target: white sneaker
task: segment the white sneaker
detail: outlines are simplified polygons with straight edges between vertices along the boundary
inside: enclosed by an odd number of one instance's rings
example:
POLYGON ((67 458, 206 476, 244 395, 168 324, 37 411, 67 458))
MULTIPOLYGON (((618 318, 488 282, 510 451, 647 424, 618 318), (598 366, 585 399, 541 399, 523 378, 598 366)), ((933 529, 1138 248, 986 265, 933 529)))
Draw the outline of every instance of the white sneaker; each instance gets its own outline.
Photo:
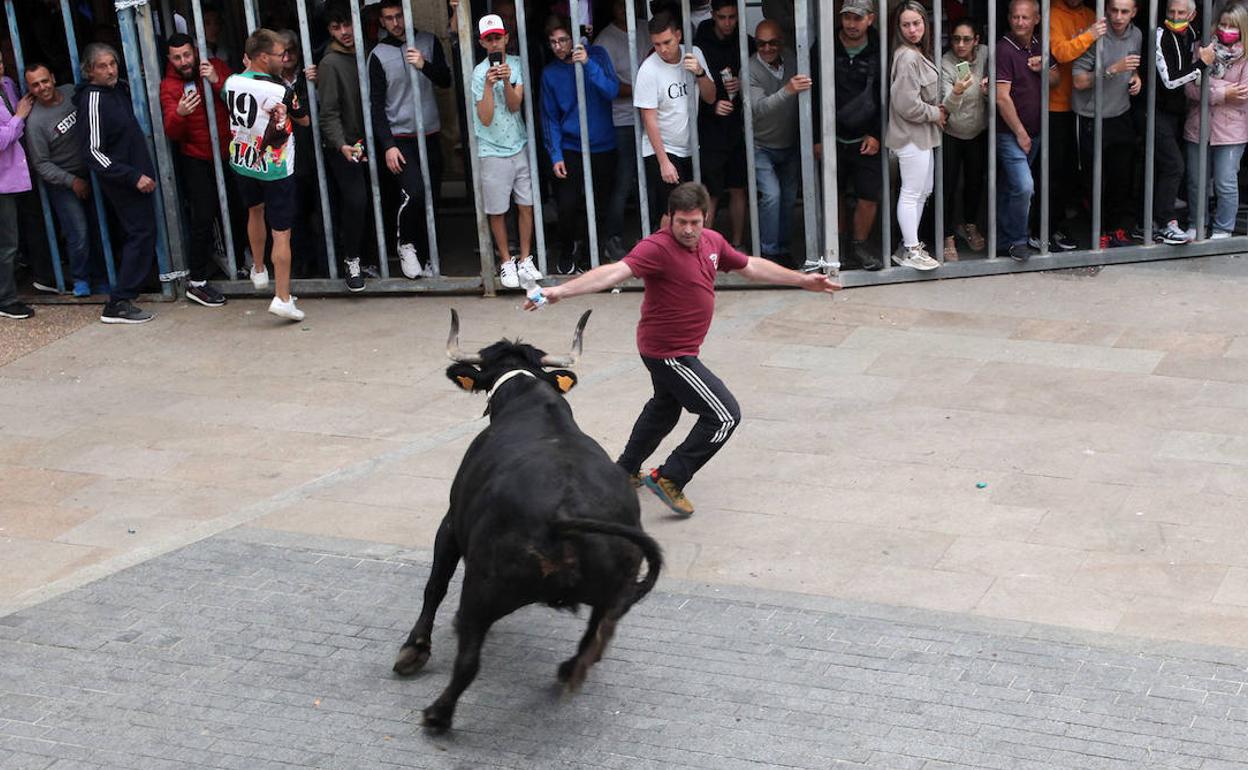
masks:
POLYGON ((284 301, 275 295, 268 309, 269 312, 282 318, 293 321, 299 321, 303 320, 305 316, 304 312, 297 308, 295 304, 295 297, 292 295, 289 301, 284 301))
POLYGON ((250 277, 254 287, 257 289, 264 289, 269 284, 269 276, 266 268, 257 273, 253 268, 250 273, 250 277))
POLYGON ((518 262, 517 270, 518 275, 522 277, 528 277, 535 281, 542 280, 543 276, 535 264, 531 255, 518 262))
POLYGON ((416 279, 422 276, 424 272, 419 259, 417 250, 414 244, 400 244, 398 247, 398 252, 401 268, 405 277, 409 279, 416 279))
POLYGON ((917 244, 909 247, 903 247, 901 251, 893 255, 894 263, 903 266, 907 266, 917 270, 926 271, 936 269, 941 265, 927 253, 923 242, 917 244))
POLYGON ((514 259, 510 259, 502 263, 499 272, 500 281, 503 287, 512 289, 519 288, 519 281, 517 267, 516 263, 514 259))
POLYGON ((1210 240, 1216 240, 1227 239, 1232 237, 1232 233, 1222 230, 1217 230, 1215 229, 1210 236, 1210 240))
POLYGON ((1188 243, 1194 235, 1194 231, 1184 231, 1178 224, 1176 220, 1170 220, 1162 230, 1158 234, 1165 244, 1180 245, 1188 243))

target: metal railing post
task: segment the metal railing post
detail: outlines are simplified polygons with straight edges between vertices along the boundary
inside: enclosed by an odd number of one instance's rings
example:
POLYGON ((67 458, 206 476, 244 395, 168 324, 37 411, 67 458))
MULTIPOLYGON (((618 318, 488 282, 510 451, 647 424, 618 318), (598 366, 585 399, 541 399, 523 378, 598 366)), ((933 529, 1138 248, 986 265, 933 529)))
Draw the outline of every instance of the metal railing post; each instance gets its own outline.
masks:
POLYGON ((1041 25, 1041 41, 1042 53, 1041 78, 1041 105, 1040 118, 1041 122, 1040 149, 1041 196, 1039 202, 1040 209, 1038 237, 1042 256, 1048 254, 1050 249, 1049 235, 1052 215, 1051 206, 1052 199, 1049 138, 1050 132, 1049 109, 1051 86, 1049 78, 1049 67, 1051 59, 1051 0, 1042 0, 1041 25))
MULTIPOLYGON (((202 89, 206 97, 203 104, 207 114, 210 138, 222 232, 231 281, 237 274, 237 261, 226 188, 224 163, 221 156, 220 141, 222 127, 217 124, 216 102, 211 85, 207 78, 201 78, 202 89)), ((208 62, 209 58, 202 16, 202 0, 191 0, 191 6, 196 44, 200 62, 208 62)))
MULTIPOLYGON (((815 169, 813 149, 814 142, 812 115, 812 93, 808 90, 798 94, 799 146, 803 195, 803 226, 807 263, 817 263, 820 254, 817 215, 818 185, 815 169)), ((811 76, 810 55, 808 0, 795 0, 794 8, 797 68, 798 73, 811 76)))
MULTIPOLYGON (((434 206, 434 193, 430 171, 428 146, 423 112, 422 73, 407 63, 404 56, 404 66, 407 71, 412 91, 412 99, 414 107, 419 162, 424 192, 425 219, 428 238, 428 258, 431 269, 435 276, 441 276, 439 249, 437 243, 437 230, 434 206)), ((416 47, 412 4, 411 0, 407 0, 403 10, 405 45, 410 48, 416 47)), ((521 15, 523 3, 518 3, 517 8, 517 16, 521 15)), ((433 45, 441 45, 436 39, 433 45)))
MULTIPOLYGON (((741 84, 742 104, 746 160, 748 207, 751 228, 751 255, 761 255, 761 237, 758 210, 757 173, 753 107, 753 98, 751 92, 751 64, 748 52, 748 40, 749 34, 746 24, 747 0, 737 0, 736 6, 738 14, 738 53, 741 64, 737 79, 741 84)), ((809 208, 814 196, 804 204, 809 208)))
MULTIPOLYGON (((147 101, 151 125, 151 142, 154 147, 160 193, 163 204, 164 220, 168 235, 167 244, 171 265, 160 280, 176 293, 174 281, 187 276, 187 266, 182 235, 181 214, 172 151, 164 131, 160 99, 160 74, 163 70, 156 48, 152 6, 149 2, 135 6, 134 10, 145 77, 147 101)), ((215 105, 204 104, 206 109, 214 109, 215 105)))
POLYGON ((532 79, 532 70, 529 63, 529 55, 527 29, 527 13, 522 2, 515 5, 521 65, 521 74, 524 82, 523 105, 527 138, 526 151, 530 166, 530 187, 533 204, 533 225, 539 271, 545 275, 549 273, 547 263, 547 247, 541 189, 541 175, 539 171, 538 150, 536 138, 536 126, 534 118, 533 95, 536 89, 532 79))
MULTIPOLYGON (((56 287, 59 293, 64 293, 66 289, 56 228, 52 216, 52 210, 43 181, 32 166, 30 173, 33 186, 38 191, 56 287)), ((17 76, 13 78, 19 93, 24 95, 27 89, 23 74, 25 64, 13 0, 5 0, 5 9, 17 72, 17 76)), ((70 48, 75 48, 71 43, 70 48)))
MULTIPOLYGON (((574 75, 577 104, 582 164, 582 179, 584 188, 587 234, 591 268, 598 267, 600 263, 597 233, 597 217, 592 168, 592 150, 589 137, 587 95, 583 64, 574 62, 574 75)), ((583 44, 580 37, 581 21, 579 17, 580 3, 574 0, 569 3, 571 34, 573 47, 583 44)), ((590 40, 583 40, 587 55, 590 40)), ((564 216, 564 212, 560 211, 560 217, 564 216)))
MULTIPOLYGON (((1206 236, 1209 194, 1209 163, 1208 150, 1211 130, 1210 119, 1210 79, 1206 71, 1201 80, 1200 111, 1200 131, 1197 149, 1197 177, 1199 193, 1195 202, 1189 201, 1189 218, 1195 231, 1196 240, 1204 240, 1206 236), (1195 217, 1191 218, 1191 208, 1195 204, 1195 217)), ((1201 14, 1203 30, 1201 41, 1208 45, 1211 38, 1213 26, 1213 0, 1204 0, 1201 14)), ((1193 171, 1189 168, 1186 172, 1190 175, 1193 171)))
MULTIPOLYGON (((699 138, 698 133, 698 115, 701 102, 697 79, 691 75, 687 75, 683 77, 687 81, 692 79, 690 94, 688 141, 692 162, 694 181, 702 182, 699 138)), ((690 0, 681 0, 683 53, 692 53, 694 46, 693 38, 695 31, 692 24, 690 0)), ((707 72, 706 77, 713 77, 712 73, 707 72)))
POLYGON ((998 218, 997 177, 997 79, 996 50, 999 42, 997 38, 997 0, 989 0, 988 9, 988 69, 989 87, 988 110, 988 185, 987 238, 988 260, 997 259, 998 243, 997 222, 998 218))
POLYGON ((879 152, 882 177, 881 195, 878 209, 881 234, 882 262, 885 268, 890 267, 893 249, 892 244, 891 167, 888 150, 884 142, 887 133, 889 110, 889 71, 890 65, 888 0, 880 0, 880 15, 877 19, 880 43, 880 81, 879 85, 881 112, 880 121, 879 152))
MULTIPOLYGON (((101 249, 110 286, 115 282, 115 260, 112 248, 111 237, 103 195, 93 170, 89 171, 93 202, 97 215, 97 225, 99 229, 101 249)), ((68 51, 75 85, 79 83, 82 78, 79 55, 77 48, 75 26, 69 0, 59 0, 66 34, 68 51)))
MULTIPOLYGON (((308 107, 313 144, 319 198, 328 266, 329 280, 337 280, 338 276, 334 226, 329 200, 324 153, 319 122, 319 102, 315 83, 308 81, 307 86, 308 107)), ((303 62, 305 67, 312 64, 312 51, 307 7, 305 2, 296 2, 303 62)), ((197 16, 197 33, 200 37, 202 47, 202 23, 198 21, 198 5, 201 0, 192 0, 196 4, 197 16)), ((219 190, 219 195, 224 193, 223 185, 219 190)))
POLYGON ((353 0, 349 3, 352 17, 354 44, 354 53, 360 90, 360 98, 366 148, 366 158, 372 186, 371 193, 376 240, 378 251, 378 266, 382 280, 389 278, 389 262, 383 223, 380 192, 380 183, 372 121, 371 92, 365 55, 361 15, 358 3, 353 0))
POLYGON ((823 213, 824 230, 823 234, 825 270, 832 275, 838 274, 840 269, 839 250, 839 191, 837 179, 837 159, 835 83, 835 64, 836 18, 832 8, 825 5, 818 8, 819 38, 822 46, 821 51, 819 81, 821 85, 821 120, 823 213))
MULTIPOLYGON (((1149 0, 1148 29, 1154 43, 1152 57, 1147 64, 1146 130, 1143 197, 1141 218, 1145 247, 1154 245, 1153 234, 1154 230, 1153 203, 1155 192, 1156 95, 1157 84, 1156 77, 1156 33, 1159 5, 1158 0, 1149 0)), ((1150 50, 1145 37, 1142 54, 1150 50)), ((1169 205, 1173 206, 1173 201, 1169 201, 1169 205)))
MULTIPOLYGON (((496 295, 496 283, 493 265, 493 243, 484 209, 481 181, 481 164, 479 154, 479 144, 474 125, 475 105, 472 86, 474 65, 473 52, 472 18, 468 3, 461 1, 455 5, 457 18, 456 27, 459 42, 461 66, 464 78, 465 120, 469 122, 467 132, 469 161, 471 165, 473 178, 479 182, 472 187, 475 210, 484 296, 491 297, 496 295)), ((537 169, 532 168, 530 173, 536 177, 537 169)))
MULTIPOLYGON (((640 236, 643 238, 650 234, 651 228, 645 165, 642 153, 642 139, 643 129, 639 110, 633 107, 634 122, 633 126, 636 155, 638 194, 638 204, 641 224, 640 236)), ((627 27, 630 69, 634 85, 640 64, 637 51, 636 4, 636 0, 626 0, 627 27)))
MULTIPOLYGON (((1103 160, 1102 152, 1103 136, 1103 97, 1104 78, 1101 73, 1108 65, 1104 58, 1104 36, 1095 41, 1093 144, 1091 196, 1091 246, 1093 250, 1101 250, 1100 237, 1102 228, 1103 160)), ((1096 0, 1096 19, 1105 18, 1105 0, 1096 0)))
MULTIPOLYGON (((144 79, 141 64, 141 54, 136 32, 136 15, 133 6, 117 8, 117 13, 133 111, 140 128, 146 139, 149 153, 156 157, 155 145, 144 87, 144 79)), ((156 218, 156 254, 163 292, 167 296, 173 296, 171 286, 165 279, 172 272, 169 255, 169 234, 164 226, 167 221, 163 200, 163 188, 158 171, 156 182, 158 189, 151 194, 156 218)))
MULTIPOLYGON (((945 228, 944 223, 947 214, 944 210, 943 144, 948 135, 942 132, 940 143, 934 148, 933 159, 934 182, 933 189, 934 207, 933 212, 934 234, 933 252, 939 250, 936 260, 943 265, 945 261, 943 248, 945 228)), ((942 37, 943 27, 943 5, 941 0, 934 0, 932 8, 933 29, 932 34, 932 59, 937 72, 938 98, 937 105, 943 105, 945 99, 943 69, 942 37)))
POLYGON ((246 30, 248 35, 252 34, 258 26, 255 4, 255 0, 242 0, 246 26, 246 30))

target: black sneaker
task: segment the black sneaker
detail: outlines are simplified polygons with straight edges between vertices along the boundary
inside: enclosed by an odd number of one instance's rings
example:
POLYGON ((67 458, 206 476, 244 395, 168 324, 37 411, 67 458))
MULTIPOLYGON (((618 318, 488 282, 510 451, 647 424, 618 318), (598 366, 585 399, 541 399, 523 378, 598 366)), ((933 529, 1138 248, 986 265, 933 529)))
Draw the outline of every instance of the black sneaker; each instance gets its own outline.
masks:
POLYGON ((1026 244, 1013 244, 1006 247, 998 253, 1000 257, 1007 257, 1018 263, 1026 262, 1030 257, 1032 253, 1031 248, 1026 244))
POLYGON ((188 284, 186 291, 187 299, 193 301, 206 307, 220 307, 226 304, 226 298, 218 291, 206 283, 200 285, 188 284))
POLYGON ((139 324, 148 322, 154 318, 154 314, 144 311, 136 306, 129 300, 110 301, 105 305, 100 317, 101 322, 108 324, 139 324))
POLYGON ((17 301, 14 301, 0 307, 0 317, 4 317, 14 319, 25 319, 29 318, 34 314, 34 310, 29 306, 17 301))
POLYGON ((871 271, 880 271, 884 266, 884 261, 880 256, 871 252, 865 241, 853 241, 851 245, 852 256, 859 262, 864 270, 871 271))
POLYGON ((1078 244, 1060 231, 1054 231, 1050 239, 1050 248, 1055 248, 1060 251, 1072 251, 1078 249, 1078 244))
POLYGON ((359 257, 345 260, 346 270, 347 270, 346 285, 349 291, 353 292, 357 292, 361 291, 365 288, 365 284, 361 269, 359 257))

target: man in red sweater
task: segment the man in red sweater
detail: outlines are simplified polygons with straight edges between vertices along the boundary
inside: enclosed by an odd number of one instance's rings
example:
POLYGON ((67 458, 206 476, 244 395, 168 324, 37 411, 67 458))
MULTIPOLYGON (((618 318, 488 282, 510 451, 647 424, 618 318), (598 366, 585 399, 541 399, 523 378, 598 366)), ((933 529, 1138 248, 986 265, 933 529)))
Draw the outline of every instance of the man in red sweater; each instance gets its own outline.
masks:
MULTIPOLYGON (((650 375, 654 393, 635 422, 628 443, 617 462, 633 479, 636 486, 645 485, 678 516, 689 517, 695 509, 682 490, 696 472, 720 450, 741 420, 740 410, 732 393, 697 357, 711 323, 714 309, 716 274, 735 272, 750 280, 829 293, 839 290, 842 285, 821 273, 800 273, 763 258, 745 255, 733 248, 722 235, 704 226, 711 201, 705 187, 693 181, 676 186, 667 198, 669 225, 641 241, 620 261, 600 266, 564 284, 543 289, 543 297, 552 304, 566 297, 598 292, 633 277, 643 279, 645 289, 636 336, 640 356, 650 375), (699 416, 688 436, 659 467, 642 475, 641 466, 677 424, 683 410, 699 416)), ((528 300, 524 308, 531 310, 537 306, 528 300)))
POLYGON ((221 151, 224 155, 230 134, 228 113, 220 96, 220 89, 231 72, 225 63, 215 57, 201 64, 193 41, 187 34, 179 33, 169 37, 167 70, 160 86, 160 98, 165 132, 170 141, 177 143, 183 183, 190 215, 187 298, 206 307, 219 307, 225 304, 225 297, 207 283, 212 267, 212 257, 216 240, 214 225, 218 218, 219 208, 206 101, 214 105, 221 151), (213 92, 206 100, 202 83, 206 77, 213 92))

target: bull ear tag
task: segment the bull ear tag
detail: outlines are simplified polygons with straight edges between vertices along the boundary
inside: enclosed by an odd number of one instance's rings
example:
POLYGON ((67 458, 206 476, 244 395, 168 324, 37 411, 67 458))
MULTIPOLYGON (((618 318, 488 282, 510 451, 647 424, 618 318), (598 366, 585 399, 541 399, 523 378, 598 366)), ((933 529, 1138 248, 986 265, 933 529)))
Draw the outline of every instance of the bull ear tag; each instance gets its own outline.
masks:
POLYGON ((463 390, 471 392, 473 389, 475 382, 472 378, 463 375, 459 375, 454 378, 457 383, 463 390))
POLYGON ((567 370, 557 370, 549 373, 553 376, 555 386, 562 392, 566 393, 576 386, 577 380, 576 375, 567 370))

